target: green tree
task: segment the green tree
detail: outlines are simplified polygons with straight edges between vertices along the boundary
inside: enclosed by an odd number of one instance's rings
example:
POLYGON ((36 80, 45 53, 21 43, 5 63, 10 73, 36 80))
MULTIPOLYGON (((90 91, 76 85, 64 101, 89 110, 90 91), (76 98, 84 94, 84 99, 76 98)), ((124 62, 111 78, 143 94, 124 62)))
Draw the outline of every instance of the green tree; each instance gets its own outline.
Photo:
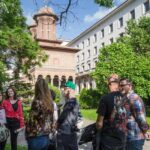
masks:
POLYGON ((92 74, 96 81, 101 94, 103 94, 107 92, 108 91, 106 83, 107 83, 107 78, 110 74, 115 73, 119 74, 122 77, 127 77, 132 80, 136 91, 139 95, 145 99, 147 99, 150 95, 150 63, 149 57, 150 55, 150 48, 149 44, 150 40, 150 30, 149 26, 150 22, 150 18, 148 17, 143 17, 138 20, 139 21, 131 20, 129 21, 126 30, 125 36, 122 38, 118 39, 117 43, 114 43, 108 46, 107 46, 100 50, 99 60, 97 64, 95 72, 92 74))
MULTIPOLYGON (((2 65, 1 66, 5 66, 5 68, 3 67, 3 70, 9 69, 13 69, 13 75, 14 75, 12 79, 17 79, 19 78, 19 74, 22 73, 28 75, 29 75, 29 69, 35 66, 35 65, 39 65, 47 59, 47 55, 40 49, 36 41, 33 40, 31 36, 28 32, 26 22, 25 24, 26 19, 23 15, 20 3, 20 0, 4 0, 0 3, 4 2, 2 3, 6 5, 3 5, 7 8, 7 12, 6 9, 1 9, 0 14, 1 18, 0 19, 0 61, 2 65)), ((2 72, 0 72, 0 76, 4 76, 6 73, 6 71, 2 72)), ((5 78, 2 78, 1 82, 3 82, 6 80, 2 80, 5 78)), ((2 4, 1 6, 3 8, 4 8, 2 4)))
POLYGON ((150 83, 149 78, 150 80, 150 73, 149 75, 150 69, 150 65, 149 58, 144 56, 145 55, 137 55, 133 50, 131 46, 125 44, 120 42, 121 43, 115 43, 111 45, 107 46, 102 49, 100 54, 99 56, 99 60, 97 64, 95 72, 93 73, 93 77, 95 78, 99 91, 100 89, 101 94, 107 93, 108 89, 107 88, 107 78, 110 74, 115 73, 122 77, 127 77, 132 80, 135 86, 135 90, 139 93, 138 94, 144 98, 148 98, 148 97, 150 94, 150 83))

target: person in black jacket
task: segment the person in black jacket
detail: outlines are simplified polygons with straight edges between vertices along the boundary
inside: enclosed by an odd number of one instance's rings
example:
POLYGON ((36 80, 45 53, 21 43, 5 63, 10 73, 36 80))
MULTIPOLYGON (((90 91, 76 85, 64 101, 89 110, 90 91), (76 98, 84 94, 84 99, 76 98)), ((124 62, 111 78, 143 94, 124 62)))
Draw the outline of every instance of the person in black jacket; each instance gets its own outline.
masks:
POLYGON ((79 110, 79 106, 75 97, 75 85, 72 81, 68 81, 66 84, 65 93, 66 99, 68 99, 65 104, 63 110, 58 119, 57 124, 58 135, 57 136, 57 150, 78 150, 77 139, 76 131, 77 129, 76 125, 77 123, 79 110))

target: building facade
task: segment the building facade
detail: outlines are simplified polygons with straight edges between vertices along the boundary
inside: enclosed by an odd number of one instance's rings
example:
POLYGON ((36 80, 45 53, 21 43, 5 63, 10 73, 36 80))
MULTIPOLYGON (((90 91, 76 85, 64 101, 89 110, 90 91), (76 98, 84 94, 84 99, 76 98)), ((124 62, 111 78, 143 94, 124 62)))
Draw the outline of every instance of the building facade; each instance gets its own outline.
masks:
POLYGON ((68 47, 69 46, 80 49, 80 51, 76 53, 75 57, 76 69, 76 76, 77 92, 80 92, 83 88, 87 88, 87 89, 96 87, 96 85, 95 81, 91 78, 89 74, 95 69, 97 61, 98 61, 98 56, 100 52, 100 49, 106 45, 110 44, 116 41, 119 37, 123 36, 125 32, 125 28, 127 27, 127 23, 130 19, 134 19, 138 20, 140 17, 145 16, 150 16, 150 0, 127 0, 118 7, 108 14, 101 19, 89 28, 83 32, 78 36, 68 43, 68 47))
POLYGON ((56 23, 58 19, 58 18, 50 8, 46 7, 40 9, 38 13, 34 15, 33 19, 35 20, 35 24, 34 24, 28 27, 34 39, 37 40, 39 45, 44 51, 48 56, 48 60, 39 67, 37 66, 31 69, 30 72, 33 83, 37 80, 38 76, 40 75, 47 79, 48 82, 55 86, 59 88, 64 85, 67 80, 70 80, 75 81, 75 53, 78 52, 78 49, 65 46, 64 42, 56 38, 56 23))

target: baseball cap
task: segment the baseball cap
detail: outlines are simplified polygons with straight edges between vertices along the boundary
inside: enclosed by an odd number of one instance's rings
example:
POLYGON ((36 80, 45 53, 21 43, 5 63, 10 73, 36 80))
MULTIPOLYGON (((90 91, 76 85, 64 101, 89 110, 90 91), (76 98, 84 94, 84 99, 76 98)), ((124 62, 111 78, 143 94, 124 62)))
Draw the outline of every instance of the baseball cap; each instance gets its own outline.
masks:
POLYGON ((76 86, 72 81, 67 81, 65 84, 65 86, 70 88, 74 90, 75 90, 76 86))

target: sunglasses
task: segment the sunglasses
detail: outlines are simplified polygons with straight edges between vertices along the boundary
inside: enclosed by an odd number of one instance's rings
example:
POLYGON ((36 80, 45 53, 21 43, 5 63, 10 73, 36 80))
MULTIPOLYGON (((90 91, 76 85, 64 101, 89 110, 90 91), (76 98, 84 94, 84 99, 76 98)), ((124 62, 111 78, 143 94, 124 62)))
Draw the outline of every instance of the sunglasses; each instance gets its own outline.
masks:
POLYGON ((123 87, 127 85, 131 85, 129 84, 120 84, 119 86, 123 87))

